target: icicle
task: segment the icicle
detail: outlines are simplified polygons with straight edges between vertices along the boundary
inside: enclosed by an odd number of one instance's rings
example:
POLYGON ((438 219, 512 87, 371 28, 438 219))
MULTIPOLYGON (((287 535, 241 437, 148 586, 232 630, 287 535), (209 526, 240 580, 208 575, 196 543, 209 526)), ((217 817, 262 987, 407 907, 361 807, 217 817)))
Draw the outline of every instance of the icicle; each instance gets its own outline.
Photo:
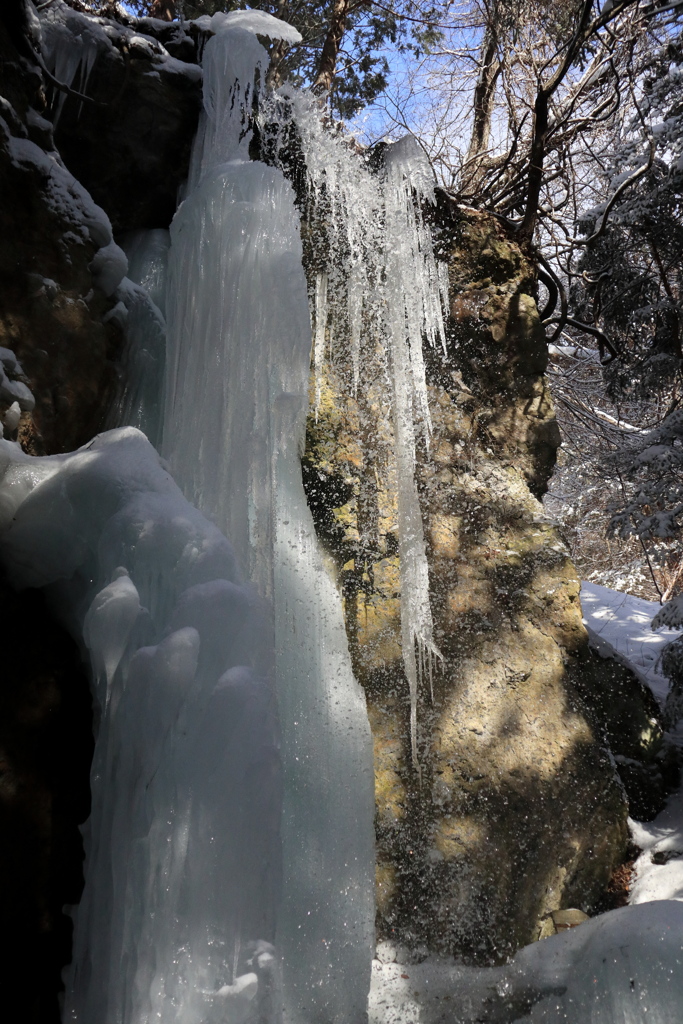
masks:
POLYGON ((416 142, 409 137, 390 148, 385 160, 386 174, 386 278, 390 296, 389 342, 392 370, 398 490, 398 523, 401 595, 402 649, 410 691, 411 746, 413 765, 418 766, 416 715, 418 675, 415 659, 416 644, 421 664, 423 656, 441 658, 440 653, 434 643, 429 591, 428 568, 415 474, 415 405, 421 422, 426 444, 432 431, 422 349, 423 335, 431 345, 443 330, 442 318, 436 317, 432 286, 436 273, 430 240, 415 205, 414 190, 419 201, 434 196, 430 168, 416 142))
POLYGON ((328 313, 327 293, 328 287, 328 276, 325 271, 316 276, 315 295, 315 310, 314 359, 315 399, 315 415, 317 420, 321 399, 322 373, 325 351, 325 342, 328 313))
MULTIPOLYGON (((47 68, 59 82, 85 95, 92 68, 100 51, 108 49, 111 45, 97 25, 90 26, 86 19, 70 17, 71 11, 64 3, 56 3, 43 16, 44 57, 47 68), (70 19, 70 28, 65 22, 70 19)), ((52 101, 54 126, 58 124, 67 96, 66 92, 58 91, 52 101)))
MULTIPOLYGON (((441 657, 433 641, 427 561, 415 474, 417 426, 427 447, 432 431, 422 347, 423 339, 432 347, 440 343, 445 352, 444 311, 447 307, 447 271, 435 260, 430 232, 421 214, 421 203, 434 202, 434 178, 429 162, 413 136, 385 147, 383 174, 373 174, 342 141, 324 128, 316 102, 290 89, 283 89, 262 115, 262 128, 279 121, 279 106, 284 100, 290 107, 303 152, 309 181, 309 223, 316 231, 321 224, 327 251, 325 305, 330 307, 329 350, 335 360, 333 328, 350 349, 354 394, 361 383, 364 358, 374 355, 374 344, 362 342, 368 332, 384 340, 391 387, 391 406, 397 476, 398 532, 400 568, 402 649, 411 702, 411 740, 413 763, 417 766, 416 706, 423 662, 428 661, 431 693, 431 664, 441 657)), ((318 410, 323 342, 316 330, 314 361, 318 410)), ((317 276, 313 317, 319 326, 318 304, 321 299, 317 276)), ((283 142, 278 134, 271 147, 277 155, 283 142)))

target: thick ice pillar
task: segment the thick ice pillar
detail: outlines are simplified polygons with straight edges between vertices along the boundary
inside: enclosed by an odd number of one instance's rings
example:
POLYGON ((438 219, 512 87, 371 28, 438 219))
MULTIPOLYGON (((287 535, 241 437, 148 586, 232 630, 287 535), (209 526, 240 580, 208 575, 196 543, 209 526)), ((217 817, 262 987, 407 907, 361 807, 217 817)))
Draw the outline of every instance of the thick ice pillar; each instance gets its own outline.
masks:
POLYGON ((292 188, 279 171, 248 159, 247 118, 255 73, 265 65, 265 52, 250 32, 278 36, 278 22, 254 11, 214 19, 217 34, 205 46, 205 120, 195 147, 194 182, 172 225, 167 310, 169 339, 162 450, 187 497, 229 534, 242 559, 244 571, 275 610, 271 636, 261 637, 264 665, 272 642, 284 759, 283 896, 277 932, 277 953, 282 959, 286 1020, 296 1024, 352 1024, 365 1018, 373 935, 373 778, 370 734, 362 691, 352 675, 339 596, 324 568, 302 486, 299 457, 304 434, 311 349, 311 334, 297 213, 292 188))

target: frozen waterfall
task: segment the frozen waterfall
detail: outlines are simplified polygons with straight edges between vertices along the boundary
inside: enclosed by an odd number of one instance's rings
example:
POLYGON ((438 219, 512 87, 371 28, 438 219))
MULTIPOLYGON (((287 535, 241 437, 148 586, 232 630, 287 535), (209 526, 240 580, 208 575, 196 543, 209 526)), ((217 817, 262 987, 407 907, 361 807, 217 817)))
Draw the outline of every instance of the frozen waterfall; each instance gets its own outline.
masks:
POLYGON ((97 740, 91 772, 92 814, 84 830, 88 879, 75 915, 74 958, 67 975, 64 1021, 187 1024, 276 1018, 268 1008, 279 1003, 279 964, 272 945, 280 887, 280 755, 275 700, 271 681, 254 667, 267 613, 252 587, 243 583, 232 547, 222 534, 185 500, 144 435, 132 427, 104 433, 75 453, 33 459, 15 443, 0 440, 0 524, 2 561, 16 587, 44 587, 55 607, 91 654, 97 740))
MULTIPOLYGON (((96 742, 91 774, 92 815, 83 828, 87 883, 74 917, 74 956, 65 976, 64 1024, 365 1024, 511 1024, 515 1021, 609 1024, 668 1024, 680 1015, 683 908, 676 899, 623 908, 522 950, 505 966, 477 969, 373 939, 373 750, 363 694, 352 672, 339 592, 308 508, 300 473, 312 372, 313 415, 319 414, 330 378, 371 413, 357 439, 365 468, 381 468, 398 520, 402 656, 410 699, 413 768, 419 772, 416 697, 437 664, 416 464, 432 433, 422 344, 445 348, 446 270, 436 259, 424 211, 436 201, 431 167, 412 136, 361 155, 330 126, 314 98, 286 87, 266 96, 267 54, 259 38, 297 42, 298 32, 264 12, 247 10, 197 19, 209 36, 203 50, 204 106, 187 188, 170 230, 136 232, 115 245, 109 232, 93 263, 99 287, 115 299, 108 313, 126 332, 119 390, 106 431, 73 453, 34 458, 0 435, 0 562, 13 586, 40 588, 90 658, 96 742)), ((45 14, 46 63, 59 78, 82 90, 108 35, 96 20, 74 40, 62 23, 69 10, 55 3, 45 14)), ((6 426, 34 403, 26 384, 12 380, 18 400, 6 426)), ((4 349, 6 368, 23 373, 12 352, 4 349)))
POLYGON ((248 120, 254 87, 266 67, 267 55, 253 33, 290 38, 292 30, 265 15, 251 12, 212 18, 213 35, 204 49, 205 113, 195 146, 189 191, 172 224, 167 311, 169 340, 162 450, 186 496, 228 533, 243 560, 244 572, 273 608, 272 634, 262 636, 262 655, 267 661, 273 648, 277 698, 283 739, 283 895, 275 942, 283 964, 285 1020, 294 1022, 362 1021, 365 1014, 373 939, 373 780, 371 742, 364 698, 351 670, 339 596, 324 566, 302 486, 300 463, 307 409, 311 334, 297 213, 292 188, 280 171, 250 158, 248 120))

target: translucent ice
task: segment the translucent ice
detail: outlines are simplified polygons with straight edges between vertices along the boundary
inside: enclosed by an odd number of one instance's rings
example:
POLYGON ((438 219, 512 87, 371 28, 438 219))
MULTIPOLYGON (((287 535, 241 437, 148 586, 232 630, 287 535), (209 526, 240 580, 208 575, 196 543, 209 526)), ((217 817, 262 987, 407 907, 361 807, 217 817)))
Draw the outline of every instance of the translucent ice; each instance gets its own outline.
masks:
MULTIPOLYGON (((273 160, 288 165, 292 122, 307 172, 306 216, 315 241, 312 260, 318 267, 312 298, 312 318, 315 325, 314 366, 318 410, 325 359, 334 364, 343 362, 347 349, 351 354, 353 390, 363 398, 367 380, 375 376, 378 349, 382 352, 389 385, 385 413, 395 435, 392 449, 396 479, 401 592, 402 653, 411 697, 412 758, 417 768, 416 718, 417 690, 423 671, 430 675, 439 653, 434 643, 424 536, 415 477, 416 440, 420 435, 428 445, 431 428, 422 344, 445 346, 444 310, 447 306, 446 269, 435 259, 430 231, 421 214, 423 204, 434 202, 434 179, 430 163, 412 135, 382 148, 380 166, 373 171, 351 151, 346 141, 329 131, 313 98, 285 87, 262 105, 262 131, 273 160)), ((369 467, 377 464, 377 455, 372 446, 376 428, 359 437, 369 467)))
POLYGON ((0 555, 14 585, 44 587, 61 615, 89 652, 95 681, 97 739, 91 774, 92 813, 86 828, 86 887, 75 915, 74 958, 66 977, 64 1021, 106 1020, 134 1024, 155 1020, 168 1024, 203 1024, 212 1019, 235 1022, 276 1004, 273 968, 253 954, 272 947, 280 888, 281 783, 279 741, 272 685, 256 668, 258 641, 264 634, 262 605, 251 588, 241 582, 232 548, 218 529, 187 503, 141 432, 129 428, 105 433, 75 453, 44 458, 27 457, 16 444, 0 440, 0 555))
POLYGON ((292 187, 279 170, 248 159, 252 98, 268 61, 265 51, 252 33, 291 36, 291 31, 256 11, 224 16, 204 50, 205 111, 195 148, 189 192, 172 223, 167 300, 168 354, 162 450, 185 494, 232 537, 247 576, 274 607, 273 632, 260 637, 261 651, 274 650, 274 669, 283 739, 283 900, 277 928, 276 959, 281 961, 285 1019, 293 1024, 362 1021, 366 1007, 373 935, 373 782, 371 741, 363 695, 351 671, 339 594, 325 570, 303 489, 299 457, 303 443, 312 338, 297 214, 292 187))

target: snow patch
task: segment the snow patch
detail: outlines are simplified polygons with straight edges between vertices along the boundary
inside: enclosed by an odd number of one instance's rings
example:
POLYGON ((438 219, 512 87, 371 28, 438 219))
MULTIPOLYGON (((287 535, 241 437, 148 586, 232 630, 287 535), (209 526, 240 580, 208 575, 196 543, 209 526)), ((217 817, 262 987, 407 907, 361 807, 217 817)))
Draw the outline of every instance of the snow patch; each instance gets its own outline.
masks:
POLYGON ((113 240, 112 241, 97 251, 89 266, 95 284, 107 297, 112 296, 126 275, 128 270, 128 262, 125 253, 113 240))
POLYGON ((651 602, 598 585, 583 581, 581 588, 581 602, 585 625, 627 660, 629 665, 642 681, 648 685, 662 706, 669 691, 669 681, 663 676, 658 663, 664 648, 682 632, 669 629, 657 633, 653 633, 653 619, 663 611, 657 602, 651 602))

